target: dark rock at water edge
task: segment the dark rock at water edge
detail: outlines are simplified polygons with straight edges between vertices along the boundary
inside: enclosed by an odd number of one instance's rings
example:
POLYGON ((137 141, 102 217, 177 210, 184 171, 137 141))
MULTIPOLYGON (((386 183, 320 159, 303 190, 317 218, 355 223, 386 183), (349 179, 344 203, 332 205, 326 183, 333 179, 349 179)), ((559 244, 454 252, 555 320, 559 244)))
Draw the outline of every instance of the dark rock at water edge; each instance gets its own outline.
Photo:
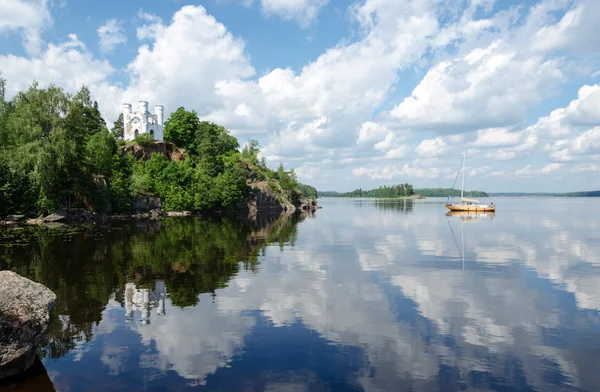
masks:
POLYGON ((43 222, 45 223, 49 223, 65 221, 67 218, 68 217, 64 214, 58 213, 53 213, 55 214, 51 214, 43 218, 43 222))
POLYGON ((34 362, 36 358, 36 350, 48 326, 51 312, 56 302, 57 297, 52 291, 43 285, 32 281, 11 271, 0 271, 0 379, 17 375, 27 370, 34 362))
POLYGON ((0 379, 0 391, 7 392, 54 392, 56 389, 45 368, 39 356, 36 357, 31 367, 26 371, 20 374, 4 379, 0 379))
POLYGON ((27 216, 23 215, 9 215, 4 219, 8 222, 21 222, 25 220, 27 216))
POLYGON ((133 206, 134 211, 145 211, 143 212, 160 209, 162 206, 162 202, 159 197, 152 194, 145 195, 139 196, 134 199, 133 206))

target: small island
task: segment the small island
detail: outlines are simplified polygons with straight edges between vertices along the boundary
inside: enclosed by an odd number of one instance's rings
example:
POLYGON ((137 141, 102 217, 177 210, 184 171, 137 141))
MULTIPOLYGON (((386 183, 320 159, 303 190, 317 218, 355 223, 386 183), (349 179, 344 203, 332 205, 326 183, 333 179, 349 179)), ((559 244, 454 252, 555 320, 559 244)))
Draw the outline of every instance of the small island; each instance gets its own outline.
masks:
POLYGON ((146 101, 140 101, 134 112, 129 104, 123 104, 123 111, 110 131, 87 87, 83 86, 74 96, 53 85, 43 88, 36 82, 10 100, 5 99, 5 80, 0 78, 0 198, 0 215, 8 223, 29 220, 35 222, 45 221, 84 220, 114 216, 156 216, 198 213, 265 212, 275 213, 316 210, 316 188, 298 182, 294 169, 285 170, 282 163, 277 170, 269 169, 264 158, 259 160, 260 144, 253 139, 243 145, 222 126, 206 121, 201 121, 196 112, 180 107, 163 121, 163 106, 156 105, 154 114, 149 114, 146 101))

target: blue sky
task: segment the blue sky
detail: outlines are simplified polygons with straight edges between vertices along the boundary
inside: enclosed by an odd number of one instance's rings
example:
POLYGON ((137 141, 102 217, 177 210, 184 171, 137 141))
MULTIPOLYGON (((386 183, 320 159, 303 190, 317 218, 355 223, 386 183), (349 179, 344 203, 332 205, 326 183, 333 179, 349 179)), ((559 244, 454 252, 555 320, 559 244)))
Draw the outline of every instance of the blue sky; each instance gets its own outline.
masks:
POLYGON ((9 96, 36 80, 43 84, 54 83, 72 92, 88 84, 109 126, 118 117, 122 102, 144 100, 165 106, 166 116, 181 106, 196 110, 202 118, 224 125, 242 142, 258 138, 269 164, 295 168, 301 180, 324 190, 345 190, 408 182, 418 187, 450 187, 464 150, 469 151, 467 187, 492 191, 566 191, 600 189, 600 35, 600 2, 565 0, 518 1, 376 0, 274 0, 138 1, 0 0, 0 71, 7 80, 9 96))

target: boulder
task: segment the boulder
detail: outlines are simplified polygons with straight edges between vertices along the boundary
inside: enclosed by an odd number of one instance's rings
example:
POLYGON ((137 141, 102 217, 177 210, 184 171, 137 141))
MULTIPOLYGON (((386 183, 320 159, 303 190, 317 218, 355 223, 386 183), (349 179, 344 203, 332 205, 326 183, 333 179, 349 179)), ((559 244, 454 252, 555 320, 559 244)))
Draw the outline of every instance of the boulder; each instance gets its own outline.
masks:
POLYGON ((50 313, 56 302, 56 295, 44 285, 34 282, 11 271, 0 271, 0 379, 16 375, 25 371, 34 363, 36 356, 36 350, 47 328, 50 317, 50 313))
POLYGON ((139 211, 147 211, 159 209, 162 207, 162 202, 160 198, 156 196, 151 194, 142 195, 135 198, 133 202, 133 206, 134 210, 139 211))
POLYGON ((60 222, 65 220, 66 218, 66 214, 56 213, 52 214, 51 214, 43 218, 43 222, 47 223, 54 222, 60 222))

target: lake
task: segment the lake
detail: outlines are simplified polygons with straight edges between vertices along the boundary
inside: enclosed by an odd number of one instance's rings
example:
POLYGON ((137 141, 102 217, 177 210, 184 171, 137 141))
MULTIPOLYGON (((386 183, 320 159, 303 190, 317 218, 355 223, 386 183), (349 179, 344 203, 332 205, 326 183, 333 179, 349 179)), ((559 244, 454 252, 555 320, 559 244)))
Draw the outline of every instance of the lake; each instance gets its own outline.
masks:
POLYGON ((167 218, 161 221, 118 221, 102 226, 0 230, 0 269, 10 269, 48 286, 59 296, 37 368, 24 380, 4 387, 10 390, 96 391, 100 390, 147 391, 399 391, 404 390, 595 391, 600 390, 600 198, 499 198, 495 215, 447 215, 443 199, 409 200, 319 199, 323 209, 310 216, 265 218, 249 223, 227 218, 167 218))

